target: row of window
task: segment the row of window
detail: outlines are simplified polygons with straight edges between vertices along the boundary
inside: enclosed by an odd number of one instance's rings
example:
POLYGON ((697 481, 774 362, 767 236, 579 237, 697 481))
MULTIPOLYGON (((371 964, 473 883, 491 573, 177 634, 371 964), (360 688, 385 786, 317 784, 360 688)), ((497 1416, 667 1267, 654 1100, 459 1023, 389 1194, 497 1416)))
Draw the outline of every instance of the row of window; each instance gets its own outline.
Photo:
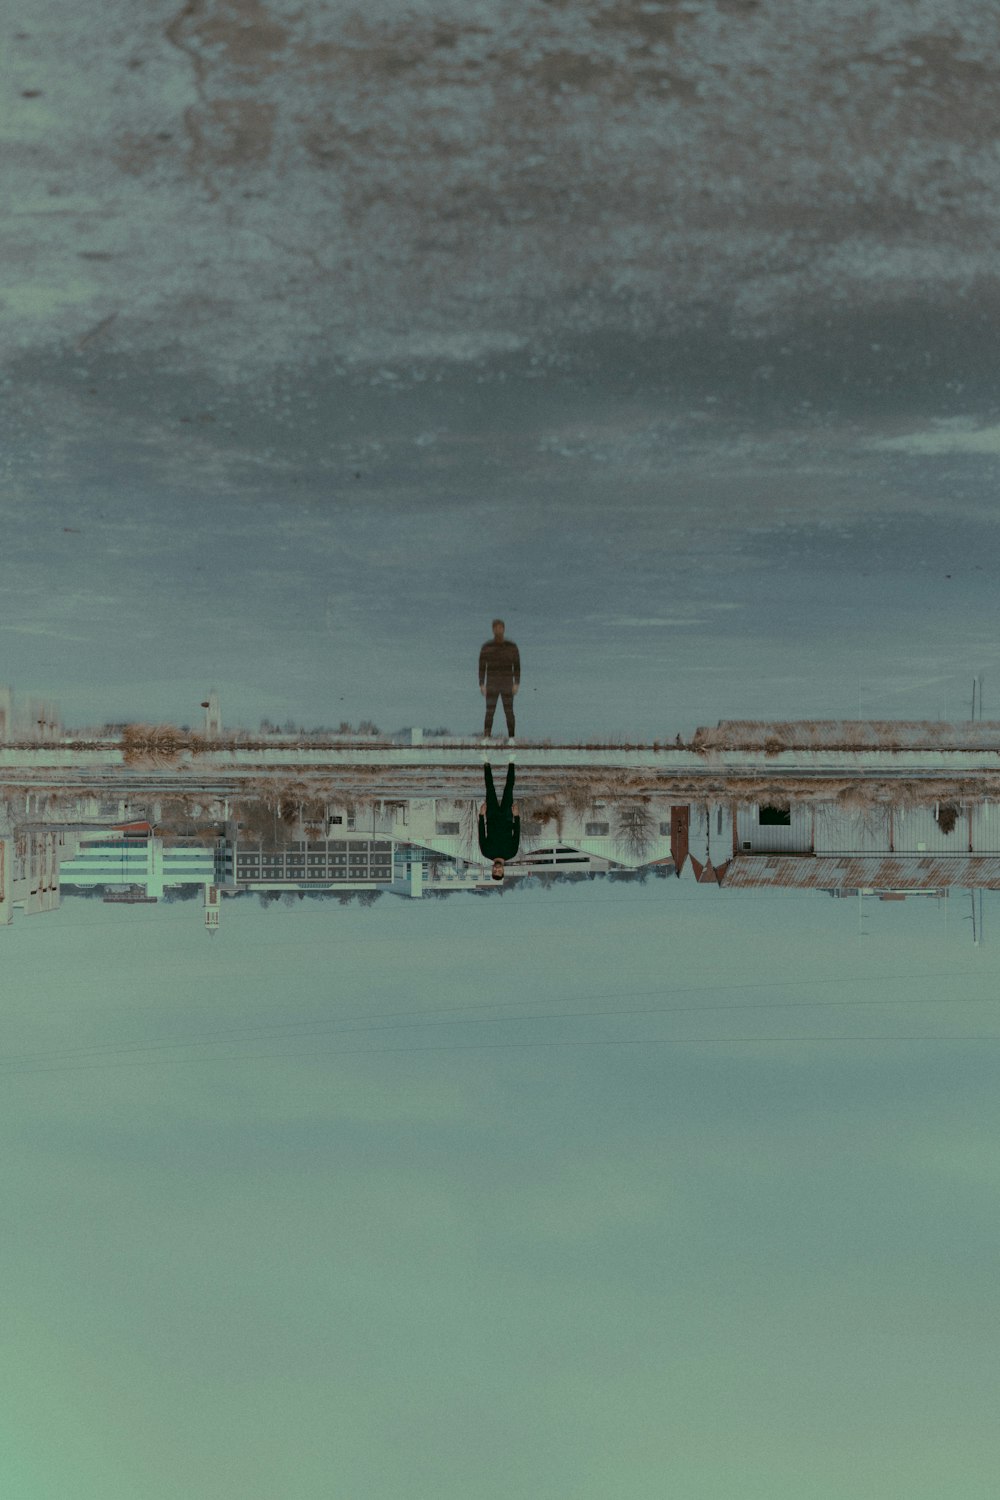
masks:
MULTIPOLYGON (((610 835, 610 824, 606 822, 590 822, 585 825, 585 833, 587 837, 606 837, 610 835)), ((659 837, 669 837, 671 833, 671 826, 669 821, 659 821, 659 837)))
POLYGON ((237 858, 237 864, 273 864, 277 865, 288 863, 304 865, 346 864, 391 863, 392 854, 375 854, 370 856, 363 852, 359 854, 310 855, 254 854, 240 854, 237 858))
POLYGON ((290 871, 254 871, 239 871, 235 877, 237 885, 260 884, 274 885, 284 884, 326 886, 359 882, 389 884, 393 878, 391 870, 338 871, 320 875, 310 871, 308 875, 290 871))
POLYGON ((342 877, 348 873, 353 877, 367 877, 369 869, 373 875, 388 875, 392 868, 390 864, 375 864, 370 865, 312 866, 240 864, 236 872, 239 877, 252 878, 259 874, 270 875, 284 875, 292 878, 308 874, 313 877, 330 876, 342 877))
MULTIPOLYGON (((283 850, 269 850, 268 853, 310 853, 347 852, 363 855, 370 851, 386 852, 391 850, 391 842, 386 840, 345 840, 341 839, 310 842, 300 841, 290 841, 283 850)), ((240 839, 238 851, 241 855, 246 851, 261 852, 262 844, 240 839)))
MULTIPOLYGON (((585 823, 585 837, 605 837, 610 835, 610 823, 601 821, 585 823)), ((457 836, 460 832, 460 823, 451 821, 437 821, 435 827, 435 833, 439 836, 457 836)), ((525 819, 522 823, 522 832, 527 836, 538 836, 541 831, 541 824, 525 819)), ((670 836, 670 822, 660 822, 659 831, 661 836, 670 836)))
POLYGON ((373 875, 388 875, 392 868, 390 864, 312 866, 272 865, 266 864, 261 865, 253 864, 239 865, 236 872, 239 877, 253 878, 260 874, 269 875, 284 875, 291 878, 308 874, 313 877, 330 876, 342 877, 348 874, 354 877, 367 877, 369 869, 373 875))

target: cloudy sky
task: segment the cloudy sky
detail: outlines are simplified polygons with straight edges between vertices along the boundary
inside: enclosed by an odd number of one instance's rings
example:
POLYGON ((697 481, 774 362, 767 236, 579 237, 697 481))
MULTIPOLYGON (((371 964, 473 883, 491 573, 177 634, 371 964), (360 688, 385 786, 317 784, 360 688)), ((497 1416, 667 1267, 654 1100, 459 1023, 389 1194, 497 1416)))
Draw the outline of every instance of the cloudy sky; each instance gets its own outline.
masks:
MULTIPOLYGON (((32 0, 3 21, 0 255, 0 681, 59 702, 68 724, 132 717, 190 722, 211 685, 230 724, 271 718, 476 727, 475 653, 498 612, 523 651, 522 736, 672 735, 724 717, 960 717, 977 673, 994 713, 1000 403, 996 385, 1000 21, 982 1, 721 0, 324 5, 32 0)), ((542 1497, 980 1497, 994 1481, 996 1195, 992 945, 972 949, 967 913, 909 901, 862 910, 819 894, 762 902, 661 882, 640 887, 326 910, 231 903, 212 941, 191 904, 122 913, 80 900, 6 930, 3 1005, 6 1102, 3 1379, 13 1435, 0 1460, 5 1492, 37 1497, 542 1497), (331 1041, 330 1023, 396 1026, 414 1012, 404 1043, 445 1049, 360 1057, 385 1038, 331 1041), (695 1005, 694 1013, 563 1018, 575 1009, 695 1005), (490 1019, 498 999, 537 1017, 519 1026, 490 1019), (238 1060, 203 1061, 214 1026, 238 1060)))
POLYGON ((990 675, 998 560, 993 511, 1000 433, 994 374, 1000 82, 994 66, 1000 22, 979 0, 906 4, 673 3, 311 6, 197 0, 180 7, 40 3, 6 28, 1 264, 4 661, 15 686, 58 698, 70 723, 129 715, 186 720, 211 681, 231 723, 288 717, 467 727, 478 711, 468 664, 498 610, 531 666, 521 703, 540 734, 673 731, 728 715, 961 714, 973 674, 990 675))

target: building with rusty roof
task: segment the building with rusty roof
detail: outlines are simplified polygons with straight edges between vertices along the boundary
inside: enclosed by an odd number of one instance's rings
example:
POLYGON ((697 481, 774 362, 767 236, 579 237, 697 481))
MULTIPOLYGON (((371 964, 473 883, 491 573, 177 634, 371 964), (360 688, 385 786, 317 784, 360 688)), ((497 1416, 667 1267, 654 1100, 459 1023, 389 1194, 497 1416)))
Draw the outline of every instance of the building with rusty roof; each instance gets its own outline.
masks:
POLYGON ((932 856, 909 854, 887 856, 867 855, 814 855, 751 854, 734 856, 725 867, 720 883, 727 888, 798 888, 866 890, 896 893, 935 891, 949 887, 1000 889, 1000 855, 986 856, 982 855, 932 856))

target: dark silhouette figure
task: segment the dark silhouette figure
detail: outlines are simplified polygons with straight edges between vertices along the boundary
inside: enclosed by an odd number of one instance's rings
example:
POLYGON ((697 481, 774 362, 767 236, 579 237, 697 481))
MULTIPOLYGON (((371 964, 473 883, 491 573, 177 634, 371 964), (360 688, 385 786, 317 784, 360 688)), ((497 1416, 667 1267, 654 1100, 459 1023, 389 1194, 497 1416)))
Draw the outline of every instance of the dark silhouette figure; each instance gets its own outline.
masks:
POLYGON ((519 849, 520 821, 518 809, 513 802, 515 775, 514 763, 508 764, 505 785, 501 800, 497 800, 491 766, 485 762, 484 769, 486 801, 481 804, 478 824, 480 849, 482 854, 493 861, 492 874, 494 880, 502 880, 504 876, 504 860, 513 858, 519 849))
POLYGON ((505 626, 502 620, 496 619, 492 622, 493 638, 481 647, 479 658, 479 680, 480 690, 486 698, 484 737, 491 736, 497 699, 502 701, 509 738, 513 740, 515 732, 515 718, 512 699, 518 690, 520 681, 520 660, 518 648, 513 641, 505 640, 505 626))

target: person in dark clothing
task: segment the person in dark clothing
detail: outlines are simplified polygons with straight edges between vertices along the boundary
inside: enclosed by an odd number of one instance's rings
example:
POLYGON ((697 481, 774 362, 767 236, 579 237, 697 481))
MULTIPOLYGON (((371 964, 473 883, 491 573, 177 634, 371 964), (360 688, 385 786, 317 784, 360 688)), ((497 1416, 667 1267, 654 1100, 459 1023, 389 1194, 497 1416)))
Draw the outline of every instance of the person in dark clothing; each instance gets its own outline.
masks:
POLYGON ((514 741, 515 721, 512 699, 519 689, 520 675, 520 660, 518 648, 514 642, 505 639, 505 627, 503 619, 494 619, 492 623, 493 638, 481 647, 479 658, 479 680, 480 690, 486 699, 484 738, 491 737, 496 704, 499 696, 502 702, 510 741, 514 741))
POLYGON ((491 877, 495 880, 504 880, 504 860, 513 858, 519 849, 520 825, 519 810, 513 802, 515 775, 515 767, 512 761, 508 766, 503 795, 498 803, 491 766, 484 762, 484 776, 487 800, 481 804, 478 823, 479 833, 479 846, 482 854, 493 861, 491 877))

